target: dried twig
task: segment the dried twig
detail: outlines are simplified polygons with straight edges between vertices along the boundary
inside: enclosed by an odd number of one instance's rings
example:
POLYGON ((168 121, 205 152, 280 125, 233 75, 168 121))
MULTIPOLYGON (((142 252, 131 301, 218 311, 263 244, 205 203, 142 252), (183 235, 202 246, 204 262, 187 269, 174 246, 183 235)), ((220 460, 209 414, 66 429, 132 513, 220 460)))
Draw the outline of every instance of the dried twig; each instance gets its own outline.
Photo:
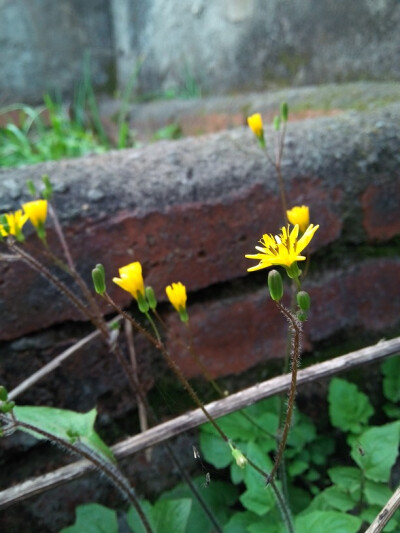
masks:
POLYGON ((384 528, 398 508, 400 507, 400 486, 394 493, 372 523, 365 533, 378 533, 382 532, 384 528))
MULTIPOLYGON (((322 363, 317 364, 298 372, 297 386, 334 375, 352 368, 381 360, 400 352, 400 337, 387 341, 382 341, 377 344, 322 363)), ((196 427, 206 422, 206 418, 200 409, 196 409, 119 443, 111 448, 117 457, 122 458, 167 440, 179 434, 196 427)), ((79 461, 42 476, 29 480, 0 492, 0 509, 5 508, 14 503, 25 499, 78 478, 92 470, 91 465, 86 461, 79 461)), ((261 400, 278 394, 288 389, 290 385, 291 375, 287 374, 261 383, 217 401, 211 403, 206 406, 207 411, 215 418, 231 413, 261 400)))

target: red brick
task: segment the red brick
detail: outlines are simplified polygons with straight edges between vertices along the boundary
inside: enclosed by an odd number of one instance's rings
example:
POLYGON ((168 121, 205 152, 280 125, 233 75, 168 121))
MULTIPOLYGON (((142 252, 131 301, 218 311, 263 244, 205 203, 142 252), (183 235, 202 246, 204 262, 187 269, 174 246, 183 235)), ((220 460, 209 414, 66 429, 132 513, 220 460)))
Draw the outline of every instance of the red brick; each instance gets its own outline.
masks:
POLYGON ((390 239, 395 236, 400 234, 399 200, 400 196, 400 182, 392 180, 383 180, 383 183, 375 183, 367 188, 361 199, 363 211, 363 223, 369 239, 383 241, 390 239))

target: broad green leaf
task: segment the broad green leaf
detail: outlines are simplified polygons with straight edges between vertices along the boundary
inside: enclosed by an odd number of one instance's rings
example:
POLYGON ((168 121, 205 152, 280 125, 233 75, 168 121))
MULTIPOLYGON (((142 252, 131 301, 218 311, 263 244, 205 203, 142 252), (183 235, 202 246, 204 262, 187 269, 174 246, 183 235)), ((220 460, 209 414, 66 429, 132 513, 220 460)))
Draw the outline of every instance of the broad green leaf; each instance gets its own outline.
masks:
POLYGON ((400 401, 400 356, 396 356, 388 359, 383 362, 381 368, 384 376, 383 379, 383 391, 386 398, 391 401, 395 403, 400 401))
POLYGON ((354 508, 355 504, 354 500, 351 498, 350 494, 343 489, 337 486, 333 486, 326 489, 316 496, 308 508, 310 510, 336 510, 345 512, 350 510, 354 508))
POLYGON ((364 472, 366 477, 372 481, 383 482, 388 482, 391 469, 397 458, 400 437, 400 421, 377 427, 373 427, 368 429, 359 437, 358 441, 353 442, 351 453, 352 458, 360 467, 364 472), (364 449, 361 455, 359 451, 360 446, 364 449))
POLYGON ((299 460, 295 459, 289 463, 288 464, 288 472, 291 477, 295 477, 301 474, 306 470, 308 469, 309 464, 306 462, 299 460))
POLYGON ((305 445, 313 441, 316 437, 316 428, 314 424, 310 419, 310 418, 300 412, 296 411, 294 415, 294 421, 293 426, 290 431, 288 436, 287 445, 299 451, 303 449, 305 445))
MULTIPOLYGON (((192 481, 211 512, 221 526, 228 521, 232 513, 231 508, 237 500, 238 494, 237 488, 232 484, 214 480, 211 473, 211 483, 206 487, 204 482, 206 477, 200 476, 192 481)), ((192 498, 192 505, 187 526, 187 533, 213 533, 215 529, 205 512, 198 502, 194 497, 192 492, 186 484, 180 484, 170 491, 163 493, 159 500, 169 499, 192 498)))
MULTIPOLYGON (((34 426, 73 444, 78 441, 102 456, 109 461, 116 462, 113 453, 94 430, 94 424, 97 413, 96 409, 83 413, 49 407, 23 406, 18 406, 14 408, 14 413, 17 419, 21 421, 34 426)), ((39 439, 46 438, 36 432, 20 428, 30 434, 39 439)))
POLYGON ((240 501, 245 508, 260 516, 264 515, 267 512, 272 509, 275 505, 275 500, 272 491, 270 487, 265 487, 260 486, 260 487, 247 490, 239 497, 240 501))
POLYGON ((335 442, 332 438, 328 437, 323 437, 321 436, 312 441, 307 448, 309 450, 310 456, 311 461, 316 465, 320 466, 324 465, 327 461, 327 457, 333 453, 335 448, 335 442))
POLYGON ((367 396, 358 390, 357 386, 344 380, 337 378, 333 378, 330 384, 328 397, 329 405, 329 412, 332 425, 339 428, 345 432, 349 431, 353 433, 358 434, 362 431, 363 427, 368 421, 374 410, 367 396))
POLYGON ((153 507, 151 513, 155 526, 155 530, 159 533, 185 533, 192 503, 191 499, 182 499, 178 500, 159 500, 153 507))
MULTIPOLYGON (((241 449, 253 463, 264 472, 267 474, 272 470, 273 463, 269 456, 265 454, 258 444, 254 442, 249 442, 246 449, 241 449)), ((266 481, 260 473, 250 466, 248 464, 243 470, 243 478, 247 489, 251 491, 254 489, 256 491, 260 488, 265 491, 265 485, 266 481)))
POLYGON ((333 483, 344 490, 350 494, 353 498, 360 499, 360 495, 362 474, 359 468, 351 467, 335 467, 328 470, 328 474, 333 483))
POLYGON ((226 524, 225 524, 223 529, 224 533, 242 533, 248 531, 248 526, 255 523, 259 521, 259 517, 253 513, 249 511, 243 512, 236 512, 226 524))
POLYGON ((374 504, 382 507, 385 505, 392 495, 392 492, 387 485, 381 483, 377 483, 370 480, 365 480, 364 493, 368 503, 373 505, 374 504))
POLYGON ((59 533, 118 533, 118 524, 116 512, 101 505, 96 503, 92 503, 79 506, 76 510, 76 519, 74 525, 62 529, 59 533))
MULTIPOLYGON (((126 516, 128 525, 133 533, 146 533, 146 529, 140 517, 135 508, 131 506, 126 516)), ((143 500, 139 502, 140 506, 148 521, 152 529, 155 531, 155 525, 153 521, 152 512, 152 506, 147 500, 143 500)))
POLYGON ((234 460, 229 447, 226 442, 222 440, 220 436, 216 434, 215 430, 213 431, 200 431, 200 445, 204 459, 214 466, 216 468, 225 468, 234 460))
POLYGON ((300 532, 315 533, 357 533, 363 521, 358 517, 353 516, 336 511, 315 511, 299 516, 295 521, 296 531, 300 532))

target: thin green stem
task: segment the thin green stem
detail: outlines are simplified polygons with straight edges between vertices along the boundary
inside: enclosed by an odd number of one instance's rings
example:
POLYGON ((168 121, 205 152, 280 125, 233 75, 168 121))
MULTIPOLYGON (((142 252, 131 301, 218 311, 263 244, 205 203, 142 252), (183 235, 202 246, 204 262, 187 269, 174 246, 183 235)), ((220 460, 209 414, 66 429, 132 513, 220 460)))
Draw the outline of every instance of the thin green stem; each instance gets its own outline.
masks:
POLYGON ((161 338, 158 330, 155 323, 148 312, 146 312, 145 315, 149 322, 153 330, 155 335, 158 342, 161 343, 161 338))

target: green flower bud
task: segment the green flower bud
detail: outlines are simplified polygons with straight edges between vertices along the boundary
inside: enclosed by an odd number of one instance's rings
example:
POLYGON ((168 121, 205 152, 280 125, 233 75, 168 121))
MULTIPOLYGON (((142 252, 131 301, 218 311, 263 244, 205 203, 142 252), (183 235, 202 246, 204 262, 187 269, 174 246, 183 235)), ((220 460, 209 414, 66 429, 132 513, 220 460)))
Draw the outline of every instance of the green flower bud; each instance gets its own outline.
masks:
POLYGON ((288 111, 288 106, 287 102, 282 102, 281 104, 280 115, 283 122, 287 122, 288 118, 288 114, 289 110, 288 111))
POLYGON ((279 131, 281 123, 281 120, 279 116, 275 116, 273 122, 273 127, 275 131, 279 131))
POLYGON ((157 301, 153 288, 149 286, 148 285, 145 289, 145 293, 147 301, 149 305, 150 309, 154 310, 157 306, 157 301))
POLYGON ((271 270, 268 275, 268 286, 271 297, 274 301, 281 301, 283 294, 283 285, 282 278, 280 274, 277 270, 271 270))
POLYGON ((231 453, 238 467, 242 469, 247 465, 248 461, 248 460, 240 450, 234 448, 231 453))
POLYGON ((304 311, 308 311, 310 308, 311 301, 308 293, 304 291, 299 291, 297 294, 296 299, 297 297, 297 303, 300 309, 304 311))
POLYGON ((0 401, 6 401, 8 397, 8 394, 6 388, 4 386, 0 386, 0 401))
POLYGON ((32 197, 36 197, 37 195, 36 188, 32 180, 28 180, 27 183, 27 187, 29 192, 32 197))
POLYGON ((42 181, 45 187, 45 188, 42 194, 42 197, 47 200, 50 200, 53 194, 53 188, 52 186, 48 175, 43 175, 42 177, 42 181))
POLYGON ((103 295, 106 291, 105 273, 103 265, 99 264, 97 264, 95 268, 92 271, 92 277, 93 283, 95 290, 98 294, 103 295))
POLYGON ((15 406, 15 402, 13 401, 8 401, 1 404, 0 405, 0 412, 4 413, 5 414, 11 411, 15 406))

